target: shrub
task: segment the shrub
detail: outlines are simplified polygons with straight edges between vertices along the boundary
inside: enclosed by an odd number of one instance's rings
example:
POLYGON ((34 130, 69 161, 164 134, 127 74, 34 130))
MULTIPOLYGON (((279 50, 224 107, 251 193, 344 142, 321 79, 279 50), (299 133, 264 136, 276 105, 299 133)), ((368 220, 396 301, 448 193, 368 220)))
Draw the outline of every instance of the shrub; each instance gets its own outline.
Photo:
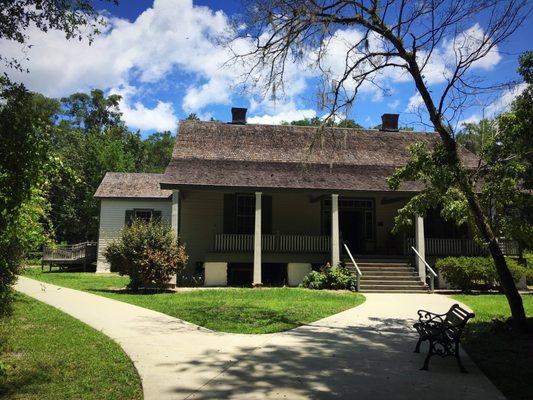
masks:
POLYGON ((326 289, 340 290, 345 289, 355 291, 357 285, 355 276, 346 269, 340 266, 336 268, 332 268, 329 264, 323 267, 322 267, 320 271, 313 271, 304 278, 301 286, 306 288, 319 290, 326 289))
POLYGON ((130 226, 123 229, 120 239, 108 245, 104 254, 112 269, 120 274, 129 276, 130 280, 128 287, 134 291, 142 287, 146 288, 153 287, 163 290, 174 274, 180 274, 186 265, 187 259, 184 247, 178 244, 175 236, 167 226, 155 221, 147 222, 136 220, 130 226))
MULTIPOLYGON (((492 258, 488 257, 449 257, 437 260, 436 267, 451 287, 464 291, 468 291, 474 289, 485 289, 494 286, 494 283, 499 284, 498 276, 492 258)), ((513 259, 507 258, 506 262, 516 283, 525 273, 525 269, 521 266, 513 259)))

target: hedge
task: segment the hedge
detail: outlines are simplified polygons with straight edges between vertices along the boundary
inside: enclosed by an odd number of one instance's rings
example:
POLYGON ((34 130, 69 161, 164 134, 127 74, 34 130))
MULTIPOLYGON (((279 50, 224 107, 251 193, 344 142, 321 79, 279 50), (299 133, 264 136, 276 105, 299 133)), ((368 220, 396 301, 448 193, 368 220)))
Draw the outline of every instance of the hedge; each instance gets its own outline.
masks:
MULTIPOLYGON (((488 257, 447 257, 436 261, 436 268, 446 281, 452 288, 467 291, 475 289, 487 289, 496 286, 500 286, 498 275, 492 258, 488 257)), ((515 282, 518 282, 526 272, 525 268, 521 266, 513 259, 507 257, 506 261, 515 282)))

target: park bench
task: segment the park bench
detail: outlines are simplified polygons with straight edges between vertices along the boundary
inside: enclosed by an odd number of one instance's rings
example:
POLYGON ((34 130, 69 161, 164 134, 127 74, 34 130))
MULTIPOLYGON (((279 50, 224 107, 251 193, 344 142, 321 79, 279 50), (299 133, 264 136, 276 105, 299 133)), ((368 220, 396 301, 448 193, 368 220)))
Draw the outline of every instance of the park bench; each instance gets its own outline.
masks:
POLYGON ((451 356, 455 356, 462 373, 467 372, 460 359, 459 346, 460 339, 465 326, 469 319, 474 317, 475 315, 456 304, 454 304, 446 314, 438 314, 423 310, 418 310, 419 321, 413 325, 420 336, 414 352, 419 354, 421 342, 429 340, 429 350, 421 370, 428 370, 430 358, 434 355, 438 355, 442 357, 451 356))

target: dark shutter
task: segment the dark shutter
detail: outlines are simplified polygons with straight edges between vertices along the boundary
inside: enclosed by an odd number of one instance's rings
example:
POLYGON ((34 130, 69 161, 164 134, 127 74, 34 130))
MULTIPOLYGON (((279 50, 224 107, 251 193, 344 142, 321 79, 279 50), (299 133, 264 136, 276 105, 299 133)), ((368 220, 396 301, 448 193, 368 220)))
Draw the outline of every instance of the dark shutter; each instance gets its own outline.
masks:
POLYGON ((272 234, 272 196, 268 195, 262 195, 262 212, 261 216, 262 228, 262 234, 272 234))
POLYGON ((125 226, 130 226, 132 222, 134 214, 134 210, 126 210, 125 213, 125 226))
POLYGON ((235 233, 236 211, 236 199, 235 194, 224 194, 224 202, 223 229, 223 233, 235 233))
POLYGON ((162 212, 158 210, 153 210, 152 215, 153 220, 156 222, 161 222, 162 216, 162 212))

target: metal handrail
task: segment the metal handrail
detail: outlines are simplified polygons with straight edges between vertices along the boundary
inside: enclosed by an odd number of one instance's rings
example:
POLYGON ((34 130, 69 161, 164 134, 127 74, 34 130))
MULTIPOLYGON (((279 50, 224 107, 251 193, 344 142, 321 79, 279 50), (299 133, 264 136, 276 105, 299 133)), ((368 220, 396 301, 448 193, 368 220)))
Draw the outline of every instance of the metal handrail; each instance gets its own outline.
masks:
POLYGON ((357 286, 356 289, 358 293, 360 290, 360 277, 363 275, 357 264, 350 251, 348 247, 344 241, 343 240, 343 245, 347 252, 355 268, 357 273, 356 278, 356 284, 357 286))
POLYGON ((430 289, 432 293, 434 290, 434 278, 438 276, 436 273, 429 265, 426 261, 420 254, 416 249, 414 246, 411 246, 412 249, 418 257, 425 265, 427 269, 431 273, 430 278, 430 289))

